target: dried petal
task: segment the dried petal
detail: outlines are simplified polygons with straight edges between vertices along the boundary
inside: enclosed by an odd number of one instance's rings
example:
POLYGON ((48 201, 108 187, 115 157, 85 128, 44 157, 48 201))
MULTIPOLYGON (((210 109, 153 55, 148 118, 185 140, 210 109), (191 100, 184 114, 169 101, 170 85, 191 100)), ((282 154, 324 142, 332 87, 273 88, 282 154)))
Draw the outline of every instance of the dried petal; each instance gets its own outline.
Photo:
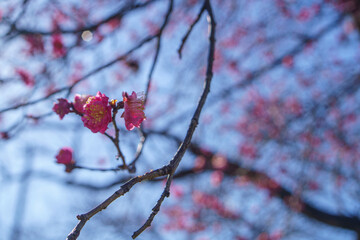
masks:
POLYGON ((127 129, 129 131, 135 128, 135 127, 139 128, 142 122, 142 121, 146 119, 144 112, 144 100, 142 97, 138 98, 136 92, 135 94, 134 90, 130 96, 125 92, 123 92, 123 96, 124 108, 125 110, 121 117, 123 117, 125 121, 125 125, 127 129))

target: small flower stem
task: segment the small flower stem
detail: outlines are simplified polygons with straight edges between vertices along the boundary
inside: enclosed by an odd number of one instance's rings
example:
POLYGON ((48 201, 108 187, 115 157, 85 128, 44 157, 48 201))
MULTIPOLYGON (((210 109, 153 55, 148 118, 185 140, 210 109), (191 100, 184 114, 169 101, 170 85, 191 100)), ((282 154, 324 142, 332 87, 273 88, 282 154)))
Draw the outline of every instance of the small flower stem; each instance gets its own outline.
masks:
POLYGON ((102 172, 111 171, 115 172, 121 170, 121 167, 111 168, 105 168, 107 169, 99 168, 94 168, 82 166, 77 165, 73 165, 72 168, 75 169, 82 169, 92 171, 100 171, 102 172))
POLYGON ((118 153, 118 156, 122 159, 123 163, 122 167, 120 168, 124 169, 127 169, 127 164, 126 166, 125 158, 120 149, 119 144, 119 139, 114 138, 107 133, 106 132, 103 134, 107 137, 112 141, 116 148, 118 153))
POLYGON ((120 143, 119 132, 120 131, 118 127, 117 126, 116 119, 116 115, 118 111, 116 107, 114 107, 113 110, 112 122, 115 130, 115 138, 112 138, 114 145, 115 145, 118 152, 118 156, 122 159, 123 163, 124 170, 125 169, 127 169, 127 166, 124 155, 123 154, 121 151, 119 143, 120 143))

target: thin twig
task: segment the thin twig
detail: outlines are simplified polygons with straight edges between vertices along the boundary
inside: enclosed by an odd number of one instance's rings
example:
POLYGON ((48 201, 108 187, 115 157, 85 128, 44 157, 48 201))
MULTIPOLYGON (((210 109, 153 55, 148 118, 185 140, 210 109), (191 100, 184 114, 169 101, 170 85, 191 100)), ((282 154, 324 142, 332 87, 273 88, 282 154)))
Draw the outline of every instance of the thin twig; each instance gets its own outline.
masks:
MULTIPOLYGON (((157 42, 156 46, 156 50, 152 64, 149 72, 147 84, 145 93, 144 102, 144 106, 146 105, 150 88, 151 86, 152 76, 155 69, 155 67, 158 61, 158 57, 160 53, 162 35, 164 30, 168 23, 173 9, 173 0, 170 0, 168 8, 164 21, 157 34, 156 33, 157 42)), ((133 160, 129 165, 129 172, 133 173, 137 170, 135 165, 137 161, 141 155, 146 140, 146 136, 143 132, 143 127, 141 126, 140 130, 139 128, 140 133, 140 137, 135 156, 133 160)))
POLYGON ((126 169, 127 169, 127 168, 124 155, 123 155, 119 146, 119 139, 117 139, 113 137, 107 133, 105 131, 104 135, 110 139, 115 146, 117 150, 118 155, 117 156, 121 158, 123 162, 123 168, 126 169))
POLYGON ((17 28, 15 24, 13 24, 12 30, 8 34, 8 35, 12 32, 16 32, 15 37, 17 34, 28 35, 35 35, 33 34, 48 36, 48 35, 52 35, 57 33, 66 34, 77 34, 82 32, 86 30, 94 31, 104 24, 105 24, 114 19, 119 19, 123 17, 127 14, 134 11, 135 10, 140 9, 146 7, 151 3, 152 3, 158 0, 154 0, 150 1, 147 1, 143 3, 135 4, 132 3, 118 10, 118 11, 111 15, 96 23, 79 28, 71 29, 57 29, 52 31, 30 30, 21 28, 17 28))
POLYGON ((118 171, 123 170, 122 166, 121 166, 114 168, 105 168, 107 169, 99 168, 94 168, 82 166, 76 165, 71 166, 72 169, 80 169, 92 171, 108 172, 110 171, 114 172, 118 171))
POLYGON ((6 108, 0 110, 0 113, 3 113, 8 111, 15 110, 22 107, 33 105, 48 99, 52 96, 56 94, 64 91, 68 89, 68 87, 65 87, 58 89, 54 91, 46 96, 32 101, 27 102, 14 105, 10 107, 6 108))
POLYGON ((141 125, 141 127, 138 130, 140 136, 139 138, 139 142, 137 146, 136 152, 134 158, 130 164, 128 165, 128 169, 130 173, 132 173, 136 172, 136 166, 135 166, 137 161, 140 157, 142 153, 142 151, 144 147, 145 142, 147 138, 147 136, 144 132, 141 125))
POLYGON ((200 11, 197 16, 193 23, 190 26, 188 30, 182 39, 181 44, 178 50, 178 54, 180 59, 182 58, 182 50, 184 46, 187 39, 192 31, 194 27, 198 22, 201 18, 202 15, 205 10, 205 3, 200 10, 200 11))
POLYGON ((265 74, 269 72, 270 70, 274 69, 282 64, 284 57, 289 56, 295 56, 303 51, 307 44, 314 42, 320 39, 325 36, 337 27, 346 19, 346 15, 342 14, 327 25, 319 31, 311 36, 305 37, 301 41, 288 51, 281 55, 275 59, 270 63, 260 68, 249 73, 245 78, 240 81, 225 88, 219 93, 215 95, 213 99, 221 99, 223 100, 232 96, 232 94, 241 88, 244 88, 248 86, 252 86, 253 83, 265 74))
POLYGON ((160 210, 161 205, 165 198, 170 196, 170 188, 173 177, 173 174, 169 174, 168 177, 165 188, 158 201, 154 208, 153 207, 152 212, 151 214, 147 220, 137 231, 133 233, 132 238, 134 239, 140 235, 144 230, 151 226, 151 224, 154 218, 160 210))
POLYGON ((16 29, 16 25, 17 23, 23 16, 26 12, 28 7, 28 0, 23 0, 22 6, 21 7, 21 11, 16 18, 10 25, 9 30, 5 35, 9 35, 10 33, 16 29))
POLYGON ((2 113, 13 110, 23 107, 33 105, 46 100, 55 95, 62 92, 67 91, 67 96, 68 98, 71 93, 72 89, 78 84, 83 81, 87 79, 91 76, 97 73, 106 68, 111 66, 119 61, 125 60, 128 56, 138 49, 142 47, 145 44, 156 38, 157 35, 153 35, 145 38, 135 46, 122 55, 112 60, 105 64, 94 69, 76 81, 70 86, 63 87, 56 90, 44 97, 31 101, 14 105, 10 107, 6 108, 0 110, 0 113, 2 113))
POLYGON ((106 68, 107 68, 120 61, 126 60, 130 54, 131 54, 135 51, 140 48, 145 44, 157 37, 156 33, 155 35, 152 35, 145 38, 141 41, 135 46, 122 55, 97 68, 96 68, 84 76, 79 79, 73 84, 69 87, 68 88, 68 92, 67 96, 69 96, 73 88, 78 84, 84 80, 97 73, 106 68))
POLYGON ((157 42, 156 46, 156 50, 152 64, 152 65, 149 72, 147 84, 144 101, 144 105, 146 105, 149 91, 151 84, 152 77, 155 67, 157 63, 158 57, 160 52, 161 44, 161 40, 163 32, 169 21, 173 8, 173 0, 169 0, 169 6, 166 14, 165 19, 157 34, 156 33, 157 42))
POLYGON ((120 157, 122 159, 123 163, 123 168, 126 169, 127 169, 127 167, 126 163, 125 158, 120 148, 120 143, 119 128, 117 126, 116 119, 117 111, 118 113, 117 108, 113 108, 113 112, 112 121, 115 131, 115 137, 114 141, 113 141, 115 145, 118 152, 118 157, 120 157))

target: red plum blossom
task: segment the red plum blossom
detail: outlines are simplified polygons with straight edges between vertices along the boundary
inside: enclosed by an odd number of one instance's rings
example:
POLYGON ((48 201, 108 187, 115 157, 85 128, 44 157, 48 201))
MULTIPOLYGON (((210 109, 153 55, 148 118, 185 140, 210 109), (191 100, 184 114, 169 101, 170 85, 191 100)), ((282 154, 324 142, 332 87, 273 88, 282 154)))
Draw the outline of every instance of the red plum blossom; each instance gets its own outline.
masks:
POLYGON ((73 151, 70 147, 62 147, 59 152, 56 156, 57 162, 59 164, 64 164, 66 167, 65 171, 67 172, 71 172, 74 168, 75 162, 72 157, 73 151))
POLYGON ((99 132, 104 134, 107 128, 108 124, 112 121, 111 112, 112 108, 109 104, 109 98, 104 94, 98 92, 96 96, 92 96, 87 99, 86 103, 83 107, 83 112, 84 114, 82 118, 81 118, 83 122, 85 127, 89 128, 93 133, 99 132))

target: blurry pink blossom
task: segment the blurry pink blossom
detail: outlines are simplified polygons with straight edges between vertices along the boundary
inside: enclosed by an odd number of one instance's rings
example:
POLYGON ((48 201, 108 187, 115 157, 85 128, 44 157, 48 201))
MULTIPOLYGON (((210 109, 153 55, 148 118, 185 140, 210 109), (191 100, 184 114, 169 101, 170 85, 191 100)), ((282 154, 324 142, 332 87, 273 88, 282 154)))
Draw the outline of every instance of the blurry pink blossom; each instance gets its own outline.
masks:
POLYGON ((108 124, 112 121, 111 112, 112 108, 109 104, 109 99, 106 95, 101 93, 102 92, 98 92, 96 96, 92 96, 87 99, 86 103, 83 107, 83 111, 84 115, 82 118, 83 123, 84 121, 84 126, 88 128, 94 133, 100 132, 104 134, 107 128, 108 124))
POLYGON ((29 72, 21 68, 16 68, 18 69, 15 69, 16 74, 18 74, 19 75, 21 79, 25 84, 26 85, 32 87, 30 86, 34 86, 35 82, 34 78, 31 76, 29 72))
POLYGON ((243 156, 251 159, 255 159, 257 155, 257 150, 254 144, 252 144, 247 142, 243 144, 240 147, 240 152, 243 156))
POLYGON ((288 112, 295 115, 300 115, 302 112, 303 111, 301 103, 298 99, 294 97, 290 97, 285 103, 285 107, 288 112))
POLYGON ((64 164, 66 167, 65 171, 67 172, 71 172, 74 168, 75 162, 72 157, 73 151, 70 147, 62 147, 59 152, 56 156, 57 162, 59 164, 64 164))
POLYGON ((8 133, 6 132, 0 132, 0 139, 8 140, 10 137, 8 133))
POLYGON ((124 108, 125 110, 121 117, 123 117, 125 121, 125 125, 127 130, 131 131, 135 127, 139 128, 143 120, 146 119, 144 112, 144 101, 142 97, 138 98, 136 92, 135 94, 134 90, 130 96, 125 92, 123 92, 123 96, 124 108))
POLYGON ((66 50, 64 46, 62 36, 59 34, 55 34, 53 35, 52 36, 52 45, 53 49, 52 51, 55 58, 59 58, 65 56, 66 52, 66 50))
POLYGON ((282 60, 282 64, 287 68, 289 68, 293 67, 294 63, 294 59, 293 56, 289 55, 285 56, 282 60))
POLYGON ((215 187, 219 187, 223 180, 224 176, 223 172, 218 170, 213 172, 212 172, 210 176, 210 181, 211 185, 215 187))
POLYGON ((57 156, 56 155, 57 163, 62 164, 71 164, 75 162, 72 160, 72 156, 73 150, 69 147, 65 147, 61 148, 57 156))
POLYGON ((84 109, 83 108, 87 101, 90 96, 91 95, 84 95, 76 94, 74 100, 74 104, 73 104, 76 111, 78 111, 80 113, 84 113, 84 109))
POLYGON ((28 45, 28 54, 33 55, 34 55, 38 53, 43 53, 45 52, 44 43, 42 36, 43 35, 38 34, 34 35, 25 35, 24 38, 28 45))
POLYGON ((59 100, 58 98, 58 103, 54 103, 54 105, 52 109, 55 113, 59 115, 60 119, 63 119, 64 116, 70 112, 70 104, 66 99, 60 98, 59 100))

